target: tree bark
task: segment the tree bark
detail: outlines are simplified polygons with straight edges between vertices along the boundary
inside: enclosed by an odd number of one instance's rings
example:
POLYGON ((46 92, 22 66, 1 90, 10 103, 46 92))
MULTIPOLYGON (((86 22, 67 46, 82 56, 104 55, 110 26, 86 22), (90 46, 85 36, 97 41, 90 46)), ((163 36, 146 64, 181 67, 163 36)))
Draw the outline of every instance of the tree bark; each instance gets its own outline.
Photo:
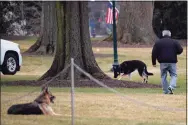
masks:
POLYGON ((156 37, 153 31, 152 24, 153 13, 153 9, 154 7, 152 2, 147 2, 143 1, 137 2, 132 2, 128 1, 126 2, 121 2, 120 13, 117 26, 117 36, 119 41, 125 43, 150 43, 154 42, 155 37, 156 37))
MULTIPOLYGON (((92 50, 92 47, 89 34, 88 13, 88 3, 84 1, 80 2, 81 1, 69 1, 59 2, 60 1, 56 2, 57 24, 57 41, 56 52, 54 60, 51 67, 40 79, 40 80, 53 77, 59 73, 58 78, 59 79, 70 79, 70 68, 66 68, 70 63, 71 58, 74 58, 75 63, 83 69, 89 73, 96 78, 101 78, 108 77, 101 70, 97 64, 92 50)), ((82 74, 76 70, 75 72, 75 76, 78 80, 79 79, 85 78, 83 74, 82 74)))
POLYGON ((55 2, 45 1, 43 2, 42 3, 41 21, 41 24, 40 35, 35 44, 34 44, 24 53, 32 53, 44 55, 47 54, 53 54, 55 49, 55 45, 56 41, 57 41, 55 35, 56 37, 56 24, 53 22, 55 22, 57 17, 56 18, 55 6, 55 2))
MULTIPOLYGON (((156 36, 155 35, 152 26, 153 13, 153 9, 154 7, 153 2, 147 2, 143 1, 137 2, 139 1, 134 2, 128 1, 122 1, 124 2, 120 2, 120 12, 117 25, 117 40, 123 43, 130 43, 128 44, 135 43, 152 43, 154 40, 156 36)), ((104 40, 108 40, 108 41, 113 39, 113 37, 112 35, 107 38, 104 40)))

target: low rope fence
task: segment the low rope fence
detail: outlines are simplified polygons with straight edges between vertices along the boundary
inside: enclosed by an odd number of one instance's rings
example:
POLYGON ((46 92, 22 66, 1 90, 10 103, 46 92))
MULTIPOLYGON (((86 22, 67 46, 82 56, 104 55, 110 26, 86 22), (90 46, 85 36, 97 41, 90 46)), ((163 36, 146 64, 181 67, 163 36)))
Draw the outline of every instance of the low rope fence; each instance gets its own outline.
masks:
POLYGON ((134 103, 140 106, 145 106, 154 108, 158 110, 169 111, 185 111, 185 109, 181 108, 172 108, 163 106, 159 106, 151 105, 146 103, 132 98, 127 96, 124 94, 114 89, 109 87, 103 83, 96 79, 88 73, 82 69, 77 65, 74 63, 74 66, 81 72, 89 78, 91 78, 89 79, 95 82, 99 85, 118 95, 119 96, 124 99, 134 103))
MULTIPOLYGON (((186 110, 187 109, 179 108, 174 108, 163 106, 159 106, 148 104, 140 100, 134 99, 114 89, 106 85, 102 82, 96 79, 88 73, 82 69, 77 65, 74 63, 74 59, 72 57, 71 59, 71 64, 70 64, 65 67, 65 71, 66 70, 71 66, 71 111, 72 121, 72 125, 74 125, 74 103, 75 105, 74 96, 74 79, 75 81, 74 74, 74 68, 75 68, 80 72, 82 73, 97 84, 116 94, 118 96, 125 100, 127 100, 137 105, 138 106, 143 106, 153 108, 157 110, 173 112, 185 112, 186 110)), ((7 100, 3 101, 3 103, 7 103, 11 101, 18 100, 25 97, 29 96, 33 93, 37 91, 39 89, 34 89, 34 90, 22 96, 20 96, 7 100)), ((59 74, 58 74, 52 78, 44 84, 40 86, 43 87, 49 85, 54 79, 58 77, 59 74)), ((60 72, 61 74, 64 70, 60 72)))
POLYGON ((74 59, 72 57, 71 59, 71 107, 72 121, 72 125, 74 125, 75 122, 74 117, 75 117, 74 114, 74 103, 75 105, 74 100, 74 78, 75 80, 74 75, 74 67, 79 71, 85 75, 91 80, 98 84, 99 85, 116 94, 120 97, 124 99, 125 100, 127 100, 134 103, 139 106, 142 106, 154 108, 157 110, 165 111, 174 112, 186 112, 186 109, 180 108, 172 108, 164 106, 160 106, 152 105, 145 103, 145 102, 134 99, 114 89, 109 87, 102 82, 101 82, 82 69, 77 65, 74 63, 74 59))
MULTIPOLYGON (((8 103, 12 101, 19 100, 26 97, 31 95, 32 94, 39 91, 38 90, 37 88, 35 89, 30 92, 28 92, 28 93, 21 96, 16 96, 18 97, 12 98, 1 102, 5 103, 8 103)), ((57 75, 53 77, 48 81, 44 84, 40 86, 42 88, 49 85, 59 74, 57 74, 57 75)), ((65 69, 66 71, 70 66, 72 64, 70 64, 66 66, 65 69)), ((62 70, 60 73, 63 72, 62 70)))

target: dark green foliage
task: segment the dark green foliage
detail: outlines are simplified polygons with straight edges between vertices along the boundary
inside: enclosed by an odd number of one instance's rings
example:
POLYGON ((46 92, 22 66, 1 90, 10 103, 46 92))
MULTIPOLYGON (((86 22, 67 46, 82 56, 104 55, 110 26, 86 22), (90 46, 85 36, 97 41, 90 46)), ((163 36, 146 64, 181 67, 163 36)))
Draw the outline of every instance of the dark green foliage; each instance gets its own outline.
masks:
POLYGON ((180 39, 186 39, 187 37, 187 1, 156 1, 154 4, 155 9, 154 7, 153 23, 153 27, 154 31, 157 35, 159 37, 161 37, 161 31, 165 29, 169 29, 171 31, 172 35, 173 38, 180 39), (162 20, 162 24, 161 22, 162 20))
POLYGON ((0 34, 10 34, 13 32, 14 28, 14 26, 10 26, 15 22, 16 22, 19 24, 20 24, 22 20, 26 20, 26 26, 23 28, 27 29, 28 33, 31 32, 39 32, 40 21, 41 3, 40 1, 28 1, 24 2, 20 1, 1 1, 0 4, 0 34))
POLYGON ((41 10, 42 10, 41 6, 41 2, 39 1, 25 1, 27 2, 23 2, 24 6, 24 17, 27 23, 26 24, 25 29, 27 29, 28 33, 39 33, 40 31, 40 27, 41 19, 40 21, 41 14, 41 10))
POLYGON ((3 34, 7 33, 8 27, 11 25, 12 21, 13 20, 10 20, 6 19, 6 16, 8 16, 8 12, 11 11, 13 11, 14 7, 13 9, 13 5, 11 5, 11 2, 2 1, 4 2, 2 2, 1 0, 0 5, 0 11, 1 9, 0 14, 0 34, 3 34))

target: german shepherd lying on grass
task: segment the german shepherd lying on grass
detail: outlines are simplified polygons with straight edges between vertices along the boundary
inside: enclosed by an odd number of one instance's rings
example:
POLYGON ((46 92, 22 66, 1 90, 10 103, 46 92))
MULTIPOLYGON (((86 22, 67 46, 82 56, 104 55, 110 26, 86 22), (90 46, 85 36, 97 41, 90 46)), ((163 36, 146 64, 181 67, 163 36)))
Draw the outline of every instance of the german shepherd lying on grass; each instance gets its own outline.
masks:
POLYGON ((131 73, 136 70, 138 70, 139 75, 143 78, 143 83, 147 83, 148 81, 148 77, 149 75, 153 75, 153 73, 150 73, 147 71, 147 67, 145 63, 139 60, 127 60, 129 61, 125 61, 120 64, 117 70, 118 73, 117 74, 121 77, 117 80, 120 80, 121 79, 123 75, 129 75, 129 79, 131 74, 131 73))
POLYGON ((52 95, 48 88, 49 87, 43 87, 42 90, 41 94, 32 102, 23 104, 19 104, 13 105, 9 108, 7 112, 8 114, 19 115, 62 115, 60 114, 56 114, 53 110, 50 105, 50 103, 54 103, 55 96, 52 95))

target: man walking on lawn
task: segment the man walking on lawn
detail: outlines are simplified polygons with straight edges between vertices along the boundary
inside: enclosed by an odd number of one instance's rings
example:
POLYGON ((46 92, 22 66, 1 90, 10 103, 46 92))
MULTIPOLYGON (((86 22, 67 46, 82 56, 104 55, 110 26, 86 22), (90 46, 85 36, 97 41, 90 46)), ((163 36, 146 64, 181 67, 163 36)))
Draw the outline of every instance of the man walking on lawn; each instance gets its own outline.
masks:
POLYGON ((179 42, 170 38, 171 36, 171 32, 168 30, 163 30, 162 33, 163 38, 156 41, 153 47, 152 54, 152 63, 155 68, 156 66, 156 61, 157 59, 160 64, 161 78, 161 82, 164 94, 173 94, 173 90, 175 89, 176 85, 177 76, 176 67, 177 59, 177 55, 181 54, 183 51, 183 49, 179 43, 179 42), (170 83, 171 84, 168 84, 167 77, 167 72, 169 72, 171 78, 170 83))

